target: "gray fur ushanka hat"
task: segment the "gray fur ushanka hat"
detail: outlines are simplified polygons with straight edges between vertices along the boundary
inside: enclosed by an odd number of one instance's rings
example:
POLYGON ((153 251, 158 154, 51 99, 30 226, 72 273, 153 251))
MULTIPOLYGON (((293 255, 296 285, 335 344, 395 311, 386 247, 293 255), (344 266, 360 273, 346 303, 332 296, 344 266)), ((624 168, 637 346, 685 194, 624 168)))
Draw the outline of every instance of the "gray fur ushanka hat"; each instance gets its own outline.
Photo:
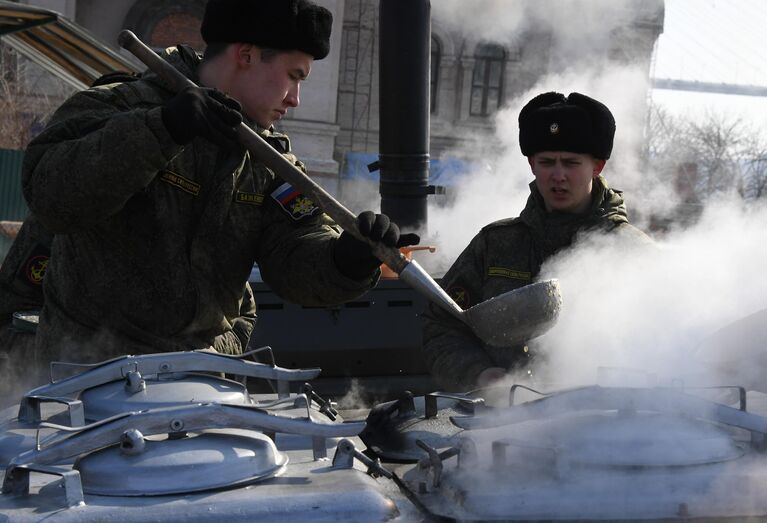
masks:
POLYGON ((600 102, 583 94, 573 92, 567 97, 557 92, 548 92, 535 97, 526 104, 519 114, 519 139, 522 155, 529 156, 541 151, 565 151, 592 155, 598 159, 609 159, 613 146, 613 141, 616 127, 614 117, 608 108, 600 102))
POLYGON ((325 58, 329 52, 329 41, 332 25, 332 14, 326 9, 307 0, 208 0, 201 28, 202 37, 206 43, 233 43, 242 42, 249 43, 265 48, 284 50, 299 50, 310 54, 317 60, 325 58))

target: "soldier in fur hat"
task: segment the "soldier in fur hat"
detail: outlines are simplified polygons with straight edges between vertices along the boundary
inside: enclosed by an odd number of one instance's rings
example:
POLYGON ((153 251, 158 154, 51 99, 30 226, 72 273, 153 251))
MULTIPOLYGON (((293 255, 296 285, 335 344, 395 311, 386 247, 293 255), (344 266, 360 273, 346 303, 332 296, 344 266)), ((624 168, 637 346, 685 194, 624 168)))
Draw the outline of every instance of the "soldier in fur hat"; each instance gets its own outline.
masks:
MULTIPOLYGON (((605 105, 583 94, 571 93, 568 97, 554 91, 536 96, 521 111, 519 117, 519 140, 522 152, 527 158, 535 179, 530 185, 531 193, 520 217, 490 223, 479 232, 442 279, 442 285, 458 304, 465 308, 533 282, 545 260, 571 245, 579 231, 596 230, 625 238, 630 242, 651 243, 646 235, 629 224, 622 192, 609 188, 601 174, 612 151, 615 126, 613 115, 605 105)), ((526 346, 496 348, 485 345, 462 323, 434 306, 427 311, 424 332, 424 353, 427 366, 441 388, 452 390, 467 390, 488 385, 502 378, 511 369, 526 364, 531 357, 526 346)))
MULTIPOLYGON (((352 299, 376 284, 379 263, 367 245, 344 233, 311 202, 237 145, 235 129, 243 120, 292 163, 304 167, 291 152, 288 137, 275 131, 271 125, 299 103, 300 83, 309 76, 313 62, 328 55, 332 13, 306 0, 209 0, 201 31, 207 47, 203 58, 183 44, 166 50, 162 57, 198 85, 173 94, 152 72, 133 82, 120 81, 77 93, 60 107, 45 130, 27 148, 23 171, 23 188, 30 208, 43 226, 55 235, 44 285, 45 300, 36 337, 40 360, 95 361, 119 354, 214 348, 223 335, 232 343, 227 352, 241 352, 248 339, 239 337, 235 322, 240 316, 246 282, 255 261, 264 279, 281 297, 307 305, 329 305, 352 299)), ((415 235, 402 235, 386 216, 365 212, 358 219, 362 234, 393 246, 417 242, 415 235)))

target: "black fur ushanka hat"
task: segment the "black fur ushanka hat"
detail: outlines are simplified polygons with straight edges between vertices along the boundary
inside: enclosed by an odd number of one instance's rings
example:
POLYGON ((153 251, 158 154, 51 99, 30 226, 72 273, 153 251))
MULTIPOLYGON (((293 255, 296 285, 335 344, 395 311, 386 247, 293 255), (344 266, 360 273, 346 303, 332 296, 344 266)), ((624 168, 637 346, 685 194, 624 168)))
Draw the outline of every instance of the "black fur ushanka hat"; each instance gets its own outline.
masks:
POLYGON ((574 92, 568 96, 555 92, 548 92, 535 97, 526 104, 519 114, 519 139, 522 155, 529 156, 541 151, 565 151, 592 155, 598 159, 609 159, 613 146, 613 141, 616 127, 613 115, 605 105, 590 97, 574 92))
POLYGON ((206 43, 229 43, 246 42, 262 47, 283 50, 299 50, 310 54, 317 60, 325 58, 329 52, 329 41, 332 25, 332 14, 326 9, 307 0, 208 0, 201 28, 202 37, 206 43))

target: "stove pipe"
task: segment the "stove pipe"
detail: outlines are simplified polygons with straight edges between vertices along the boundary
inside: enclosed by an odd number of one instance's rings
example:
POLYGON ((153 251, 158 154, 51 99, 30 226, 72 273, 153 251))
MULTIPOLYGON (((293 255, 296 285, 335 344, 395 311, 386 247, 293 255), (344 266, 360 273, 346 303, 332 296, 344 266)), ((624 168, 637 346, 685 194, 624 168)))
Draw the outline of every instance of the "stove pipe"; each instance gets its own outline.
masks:
POLYGON ((429 185, 430 59, 431 28, 430 23, 430 0, 380 0, 380 109, 379 160, 371 166, 371 170, 380 169, 381 212, 387 215, 404 230, 427 229, 427 195, 435 193, 435 188, 429 185))

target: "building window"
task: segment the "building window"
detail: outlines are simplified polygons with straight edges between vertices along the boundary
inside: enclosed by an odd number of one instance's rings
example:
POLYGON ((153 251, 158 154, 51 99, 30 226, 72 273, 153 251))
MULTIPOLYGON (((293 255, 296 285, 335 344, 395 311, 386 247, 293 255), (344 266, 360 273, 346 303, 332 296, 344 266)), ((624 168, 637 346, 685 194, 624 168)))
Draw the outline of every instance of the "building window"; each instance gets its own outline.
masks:
POLYGON ((205 49, 205 44, 200 34, 201 19, 189 13, 171 13, 156 21, 149 38, 149 46, 156 48, 167 48, 182 43, 192 46, 196 50, 201 51, 205 49))
POLYGON ((432 36, 431 41, 431 62, 430 66, 431 70, 430 99, 430 113, 436 113, 439 78, 439 74, 441 57, 441 45, 438 39, 432 36))
POLYGON ((142 40, 155 49, 161 49, 178 44, 188 44, 198 51, 203 51, 206 46, 200 35, 200 26, 204 15, 206 0, 186 0, 182 2, 175 0, 136 0, 128 12, 123 23, 124 28, 133 30, 142 40))
POLYGON ((354 90, 356 83, 358 60, 358 48, 360 33, 358 25, 343 25, 341 50, 342 48, 340 67, 340 77, 339 82, 341 90, 354 90))
POLYGON ((505 68, 506 54, 502 47, 495 45, 479 45, 475 54, 475 62, 472 79, 470 114, 474 116, 488 116, 494 112, 502 102, 504 69, 505 68))

